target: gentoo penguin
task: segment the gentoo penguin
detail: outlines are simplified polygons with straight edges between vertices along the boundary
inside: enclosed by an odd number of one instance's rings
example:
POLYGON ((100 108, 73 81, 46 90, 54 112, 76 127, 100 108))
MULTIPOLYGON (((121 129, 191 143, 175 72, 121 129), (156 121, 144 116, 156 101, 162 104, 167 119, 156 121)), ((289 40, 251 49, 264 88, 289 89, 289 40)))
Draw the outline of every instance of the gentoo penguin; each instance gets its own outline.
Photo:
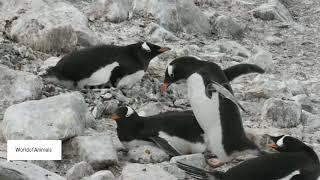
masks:
POLYGON ((238 107, 234 102, 229 99, 224 97, 221 93, 212 88, 213 82, 221 85, 233 94, 233 92, 229 82, 241 72, 249 72, 253 69, 260 73, 265 72, 260 67, 253 65, 246 64, 237 66, 224 71, 216 64, 212 62, 201 61, 193 57, 186 56, 178 58, 169 63, 166 69, 164 82, 161 86, 161 90, 164 91, 168 90, 169 85, 183 79, 187 79, 188 92, 188 96, 193 111, 199 124, 204 131, 208 142, 208 149, 219 158, 209 162, 212 166, 220 166, 224 162, 229 161, 240 154, 245 152, 252 151, 251 153, 258 155, 260 151, 256 145, 246 137, 238 107), (231 71, 230 69, 240 70, 239 72, 231 71))
POLYGON ((154 142, 163 149, 171 156, 176 156, 181 154, 200 153, 204 152, 206 148, 203 137, 203 131, 200 127, 193 114, 192 111, 171 112, 167 112, 147 117, 143 117, 138 115, 135 110, 128 106, 124 106, 117 109, 115 113, 110 117, 117 122, 117 131, 119 139, 122 141, 143 140, 152 141, 154 142))
POLYGON ((44 77, 52 81, 56 80, 65 86, 72 88, 79 87, 77 88, 100 86, 107 85, 115 87, 122 87, 126 86, 129 87, 140 80, 143 76, 148 67, 150 60, 162 53, 171 49, 167 47, 163 47, 147 42, 141 42, 125 46, 107 45, 101 45, 79 50, 66 55, 53 67, 48 70, 44 77))
POLYGON ((179 162, 177 162, 178 167, 186 171, 186 173, 198 179, 211 180, 281 180, 316 180, 320 175, 320 168, 319 159, 313 149, 297 139, 289 136, 282 135, 277 137, 271 137, 276 144, 269 145, 274 149, 280 152, 277 153, 268 154, 247 160, 236 166, 228 170, 224 173, 218 171, 210 172, 179 162))

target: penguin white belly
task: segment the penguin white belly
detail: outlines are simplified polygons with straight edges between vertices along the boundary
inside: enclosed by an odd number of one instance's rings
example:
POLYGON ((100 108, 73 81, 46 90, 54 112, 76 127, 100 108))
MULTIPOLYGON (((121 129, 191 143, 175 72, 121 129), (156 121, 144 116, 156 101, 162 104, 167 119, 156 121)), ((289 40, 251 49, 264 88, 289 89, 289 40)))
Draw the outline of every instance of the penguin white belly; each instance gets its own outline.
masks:
POLYGON ((213 153, 218 156, 219 159, 226 162, 229 158, 226 153, 223 146, 222 141, 223 137, 222 136, 222 129, 220 117, 219 106, 219 93, 213 93, 211 99, 207 97, 205 92, 206 90, 204 82, 201 75, 194 73, 187 79, 188 89, 188 95, 192 109, 194 113, 199 124, 204 131, 207 139, 209 150, 213 153))
POLYGON ((83 88, 85 86, 94 86, 103 84, 108 82, 111 76, 111 73, 114 68, 120 65, 119 64, 118 62, 114 62, 111 64, 109 64, 101 68, 92 74, 91 75, 90 77, 83 79, 78 82, 78 86, 81 88, 83 88))
POLYGON ((120 87, 124 87, 124 86, 128 87, 132 87, 135 83, 141 80, 145 73, 145 71, 141 70, 136 72, 132 74, 130 74, 128 75, 123 77, 118 83, 117 85, 118 89, 120 87))
POLYGON ((278 180, 289 180, 294 176, 301 173, 300 172, 300 171, 297 170, 291 173, 287 176, 280 179, 278 180))
POLYGON ((199 143, 201 142, 195 143, 191 142, 181 138, 175 136, 171 136, 164 132, 160 131, 158 136, 164 139, 174 148, 179 152, 182 154, 186 154, 201 153, 205 151, 206 149, 206 147, 204 143, 199 143))

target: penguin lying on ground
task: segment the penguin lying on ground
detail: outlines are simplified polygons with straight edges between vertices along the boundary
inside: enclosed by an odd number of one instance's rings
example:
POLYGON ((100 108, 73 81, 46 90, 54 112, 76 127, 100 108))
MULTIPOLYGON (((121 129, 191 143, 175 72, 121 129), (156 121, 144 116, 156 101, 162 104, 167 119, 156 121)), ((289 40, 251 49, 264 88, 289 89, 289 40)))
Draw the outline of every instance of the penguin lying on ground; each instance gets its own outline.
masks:
POLYGON ((127 106, 118 108, 111 118, 116 121, 117 125, 117 130, 118 136, 121 141, 144 140, 153 141, 170 155, 173 156, 177 156, 183 154, 197 153, 201 153, 205 151, 206 147, 204 144, 203 131, 198 124, 192 112, 193 111, 169 112, 161 113, 153 116, 145 117, 140 116, 130 107, 127 106))
MULTIPOLYGON (((121 141, 129 141, 137 139, 144 140, 149 140, 153 141, 157 144, 169 154, 172 156, 176 156, 181 154, 198 153, 203 153, 207 146, 204 143, 205 139, 203 137, 204 132, 200 127, 192 111, 174 112, 169 112, 147 117, 140 117, 131 107, 119 107, 113 115, 112 119, 116 120, 118 126, 117 129, 118 135, 121 141)), ((232 80, 237 77, 244 74, 256 72, 259 73, 263 73, 263 70, 258 66, 250 64, 239 64, 225 69, 224 72, 229 75, 229 79, 232 80)))
POLYGON ((183 79, 187 79, 188 95, 192 109, 201 128, 204 130, 207 141, 208 150, 217 156, 218 158, 208 163, 214 167, 219 166, 226 162, 243 153, 248 153, 249 151, 253 154, 260 154, 260 151, 254 143, 247 138, 243 127, 240 113, 237 104, 223 95, 218 91, 211 87, 212 84, 218 84, 228 90, 232 95, 233 93, 229 81, 233 79, 239 74, 244 74, 241 72, 250 72, 250 69, 256 69, 256 72, 262 73, 265 71, 257 66, 239 65, 223 71, 218 65, 212 62, 201 61, 193 57, 187 57, 178 58, 169 63, 166 70, 164 83, 161 86, 161 91, 167 91, 169 85, 183 79))
POLYGON ((148 67, 150 60, 162 53, 171 49, 167 47, 162 47, 146 42, 141 42, 125 46, 107 45, 102 45, 83 49, 71 53, 64 56, 54 67, 50 68, 44 76, 46 78, 50 81, 57 81, 67 87, 72 88, 78 87, 79 88, 101 86, 106 85, 116 87, 122 87, 126 86, 129 87, 140 80, 143 76, 148 67))
POLYGON ((210 172, 179 162, 177 163, 178 167, 184 170, 188 174, 197 179, 210 180, 278 180, 282 179, 291 180, 316 180, 320 175, 320 166, 319 159, 313 149, 297 139, 289 136, 282 135, 277 137, 270 137, 276 143, 271 145, 271 147, 280 152, 278 153, 268 154, 255 158, 247 160, 223 173, 218 171, 210 172))

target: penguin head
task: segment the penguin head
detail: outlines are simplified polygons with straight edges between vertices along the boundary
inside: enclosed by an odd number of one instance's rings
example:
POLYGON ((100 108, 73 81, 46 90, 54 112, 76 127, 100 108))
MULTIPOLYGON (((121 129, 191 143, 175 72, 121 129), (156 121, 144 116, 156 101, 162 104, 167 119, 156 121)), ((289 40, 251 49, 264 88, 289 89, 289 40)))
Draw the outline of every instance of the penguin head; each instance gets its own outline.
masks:
POLYGON ((274 143, 274 144, 267 145, 278 152, 297 152, 304 151, 307 146, 306 144, 305 144, 301 141, 293 137, 286 135, 282 135, 278 136, 269 136, 270 138, 274 143))
POLYGON ((147 61, 149 61, 153 58, 160 54, 170 50, 170 48, 168 47, 161 47, 157 45, 147 42, 140 42, 134 45, 136 50, 135 52, 137 53, 138 57, 142 58, 147 61))
POLYGON ((127 106, 122 106, 124 107, 119 107, 114 113, 113 115, 112 113, 111 119, 116 120, 114 121, 118 122, 126 120, 129 120, 137 117, 138 115, 135 110, 134 111, 131 107, 127 106))
POLYGON ((168 64, 165 73, 165 77, 164 82, 161 86, 161 90, 162 92, 166 92, 168 88, 171 84, 183 79, 186 79, 197 70, 197 66, 200 61, 193 57, 185 56, 187 57, 181 57, 174 60, 168 64))

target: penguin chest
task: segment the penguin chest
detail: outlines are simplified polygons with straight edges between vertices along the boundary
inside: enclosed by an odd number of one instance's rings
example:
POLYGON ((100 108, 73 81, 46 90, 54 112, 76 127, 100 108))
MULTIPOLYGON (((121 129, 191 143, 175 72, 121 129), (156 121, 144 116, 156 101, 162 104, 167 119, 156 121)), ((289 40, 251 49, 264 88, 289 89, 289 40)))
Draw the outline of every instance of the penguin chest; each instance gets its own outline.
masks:
POLYGON ((188 154, 201 153, 205 151, 206 149, 206 147, 204 143, 198 142, 191 142, 187 140, 176 136, 172 136, 162 131, 159 132, 159 137, 160 137, 166 140, 168 143, 170 145, 180 153, 183 154, 188 154))
POLYGON ((118 66, 119 66, 119 64, 118 62, 114 62, 111 64, 109 64, 99 69, 98 69, 87 78, 83 79, 78 82, 78 87, 82 88, 85 86, 95 86, 107 83, 108 82, 109 82, 112 72, 112 70, 118 66))
POLYGON ((121 78, 117 85, 118 89, 120 87, 129 87, 129 88, 131 87, 136 83, 141 80, 145 73, 145 71, 141 70, 138 71, 134 73, 130 74, 129 74, 121 78))
POLYGON ((188 95, 192 109, 194 113, 199 124, 205 133, 205 137, 208 144, 209 149, 213 153, 218 156, 218 158, 222 160, 228 158, 224 149, 223 142, 222 144, 223 136, 219 108, 219 93, 212 93, 212 97, 210 99, 206 94, 206 88, 203 80, 200 74, 196 74, 191 75, 187 80, 188 88, 188 95))

